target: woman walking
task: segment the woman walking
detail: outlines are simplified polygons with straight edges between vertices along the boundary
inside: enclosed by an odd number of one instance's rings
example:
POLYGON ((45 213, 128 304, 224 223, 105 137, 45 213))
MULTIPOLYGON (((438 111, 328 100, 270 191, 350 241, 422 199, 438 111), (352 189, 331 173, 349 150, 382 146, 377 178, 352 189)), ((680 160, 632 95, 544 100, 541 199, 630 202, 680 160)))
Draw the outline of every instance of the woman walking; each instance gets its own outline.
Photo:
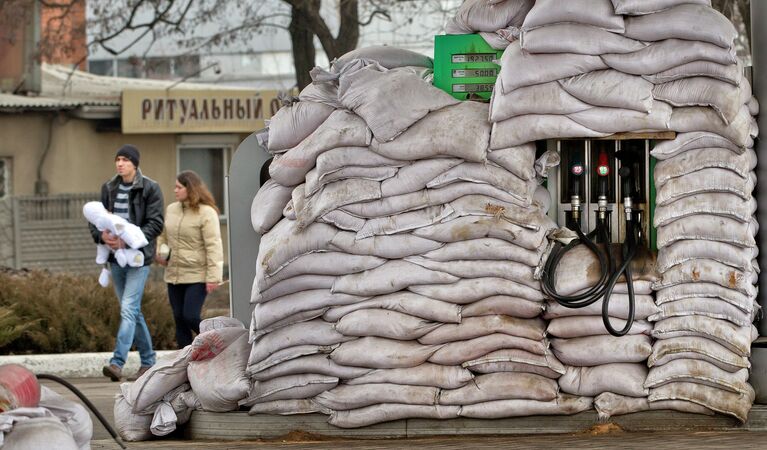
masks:
POLYGON ((201 310, 206 296, 218 287, 222 280, 223 272, 223 253, 219 220, 219 211, 212 195, 199 176, 194 171, 184 171, 177 175, 174 191, 176 202, 170 204, 166 210, 164 230, 157 242, 159 251, 156 257, 158 263, 166 266, 164 279, 167 284, 169 298, 173 312, 176 328, 176 339, 178 347, 182 348, 192 343, 194 333, 199 334, 199 324, 201 320, 201 310))

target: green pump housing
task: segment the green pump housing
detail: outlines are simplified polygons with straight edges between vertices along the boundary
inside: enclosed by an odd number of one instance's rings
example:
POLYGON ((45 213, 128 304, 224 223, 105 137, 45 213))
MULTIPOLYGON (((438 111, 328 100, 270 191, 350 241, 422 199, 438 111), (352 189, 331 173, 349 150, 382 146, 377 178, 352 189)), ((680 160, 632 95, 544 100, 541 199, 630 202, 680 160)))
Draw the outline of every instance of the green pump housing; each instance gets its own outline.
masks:
POLYGON ((435 36, 434 56, 434 85, 459 100, 466 100, 470 98, 490 99, 500 68, 494 61, 500 60, 503 51, 494 49, 478 34, 466 35, 441 35, 435 36))

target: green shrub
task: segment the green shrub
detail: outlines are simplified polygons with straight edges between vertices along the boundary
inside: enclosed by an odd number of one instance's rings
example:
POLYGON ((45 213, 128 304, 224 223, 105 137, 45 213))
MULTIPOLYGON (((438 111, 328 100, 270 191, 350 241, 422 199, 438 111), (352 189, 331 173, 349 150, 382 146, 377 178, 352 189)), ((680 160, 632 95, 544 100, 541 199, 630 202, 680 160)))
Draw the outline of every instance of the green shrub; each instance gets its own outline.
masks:
MULTIPOLYGON (((5 316, 0 315, 0 353, 52 353, 112 351, 119 322, 119 304, 112 287, 102 289, 94 276, 69 274, 55 274, 43 271, 0 271, 0 314, 4 309, 12 311, 5 316), (7 343, 2 340, 4 330, 16 330, 8 333, 7 343)), ((149 328, 155 349, 175 349, 175 328, 165 283, 150 280, 147 284, 142 302, 142 311, 149 328)), ((215 315, 228 314, 227 292, 225 287, 216 292, 206 304, 202 317, 209 317, 207 309, 215 315)))

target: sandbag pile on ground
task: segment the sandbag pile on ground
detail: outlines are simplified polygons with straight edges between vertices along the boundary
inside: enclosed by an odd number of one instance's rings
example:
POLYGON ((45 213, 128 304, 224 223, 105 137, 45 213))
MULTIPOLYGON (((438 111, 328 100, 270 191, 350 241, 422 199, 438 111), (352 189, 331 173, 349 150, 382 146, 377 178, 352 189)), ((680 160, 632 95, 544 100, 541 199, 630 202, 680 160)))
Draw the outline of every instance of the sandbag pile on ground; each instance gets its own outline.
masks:
MULTIPOLYGON (((652 282, 657 279, 654 269, 653 258, 645 252, 635 259, 633 265, 633 280, 635 308, 635 321, 625 336, 618 337, 610 335, 604 325, 602 315, 603 299, 583 308, 574 309, 563 306, 553 300, 548 300, 544 317, 549 320, 547 330, 554 353, 566 367, 566 373, 557 381, 562 392, 580 396, 595 397, 606 392, 634 398, 647 398, 649 392, 644 386, 648 370, 646 362, 651 352, 651 338, 652 324, 646 319, 659 311, 652 295, 652 282)), ((600 273, 599 262, 596 256, 584 246, 579 246, 564 255, 556 270, 556 290, 563 295, 572 295, 583 291, 597 283, 600 273)), ((620 330, 625 327, 629 309, 628 284, 619 281, 610 297, 609 305, 610 321, 613 328, 620 330)), ((620 253, 617 247, 614 253, 620 253)))
POLYGON ((656 339, 645 386, 649 391, 649 402, 610 395, 596 401, 602 415, 663 406, 685 410, 706 408, 745 420, 753 399, 745 369, 755 332, 751 325, 755 290, 754 237, 757 227, 752 217, 756 206, 753 198, 755 154, 750 150, 758 130, 753 116, 759 109, 737 60, 734 45, 737 32, 730 22, 710 6, 710 1, 666 0, 578 0, 563 2, 540 0, 525 17, 519 42, 512 43, 503 54, 501 71, 493 93, 490 115, 493 125, 490 149, 512 146, 543 139, 603 137, 618 132, 677 131, 677 140, 658 144, 652 154, 660 160, 654 181, 658 192, 655 218, 658 234, 660 280, 654 284, 660 309, 651 319, 657 321, 652 334, 656 339))
POLYGON ((466 0, 459 8, 455 16, 448 21, 445 27, 445 34, 468 34, 479 33, 494 49, 505 49, 512 42, 519 38, 520 28, 527 14, 533 6, 535 0, 466 0))
POLYGON ((505 417, 519 415, 575 413, 591 407, 590 399, 559 395, 556 380, 565 370, 549 350, 542 319, 543 297, 535 273, 554 223, 544 215, 547 193, 537 185, 534 144, 488 152, 490 129, 487 104, 458 101, 421 80, 414 69, 388 61, 388 68, 358 52, 359 59, 334 64, 332 72, 313 71, 315 83, 303 91, 298 102, 286 107, 270 124, 267 148, 276 156, 270 168, 271 184, 257 194, 252 211, 254 228, 269 231, 262 236, 251 300, 255 305, 251 327, 252 350, 246 371, 254 382, 249 397, 239 403, 252 407, 251 413, 294 414, 320 411, 331 414, 330 423, 342 427, 356 427, 400 418, 505 417), (314 111, 298 121, 299 111, 314 111), (338 102, 346 109, 325 107, 338 102))

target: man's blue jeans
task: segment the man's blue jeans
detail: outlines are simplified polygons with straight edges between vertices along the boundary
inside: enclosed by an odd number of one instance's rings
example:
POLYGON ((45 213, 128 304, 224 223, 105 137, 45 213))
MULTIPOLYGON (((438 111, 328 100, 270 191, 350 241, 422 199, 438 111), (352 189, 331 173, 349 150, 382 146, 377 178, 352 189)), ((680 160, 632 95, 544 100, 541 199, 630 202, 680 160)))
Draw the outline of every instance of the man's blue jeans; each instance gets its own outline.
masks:
POLYGON ((113 357, 109 363, 123 368, 131 347, 134 342, 139 352, 142 366, 151 366, 155 364, 156 355, 152 347, 151 337, 143 315, 141 311, 141 302, 145 286, 150 270, 150 266, 136 267, 127 266, 123 268, 116 264, 110 264, 113 283, 120 305, 120 312, 121 318, 113 357))

